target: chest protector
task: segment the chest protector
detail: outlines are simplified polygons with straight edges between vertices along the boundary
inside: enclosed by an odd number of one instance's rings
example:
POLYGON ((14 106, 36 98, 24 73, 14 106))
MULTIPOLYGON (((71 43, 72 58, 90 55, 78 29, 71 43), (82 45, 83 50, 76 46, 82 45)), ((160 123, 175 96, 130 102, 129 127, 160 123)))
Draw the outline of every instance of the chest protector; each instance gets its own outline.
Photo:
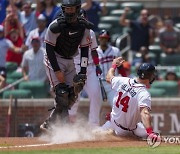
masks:
POLYGON ((78 19, 78 23, 76 24, 75 25, 66 23, 65 19, 62 16, 57 19, 57 23, 54 23, 57 25, 52 25, 51 30, 54 33, 60 33, 60 34, 57 39, 55 48, 55 52, 62 56, 63 57, 68 59, 73 57, 77 51, 78 47, 79 46, 84 35, 85 30, 86 28, 90 29, 91 27, 86 25, 89 25, 87 21, 83 22, 85 21, 81 19, 78 19))

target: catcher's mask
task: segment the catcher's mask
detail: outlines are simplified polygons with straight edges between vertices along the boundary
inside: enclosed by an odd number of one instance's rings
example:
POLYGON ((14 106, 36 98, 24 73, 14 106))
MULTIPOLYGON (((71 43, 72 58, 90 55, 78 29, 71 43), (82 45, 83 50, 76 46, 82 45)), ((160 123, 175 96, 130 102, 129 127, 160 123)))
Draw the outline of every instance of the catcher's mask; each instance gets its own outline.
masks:
POLYGON ((139 78, 143 80, 148 79, 150 84, 152 84, 155 79, 156 74, 155 69, 155 68, 152 64, 148 63, 143 63, 143 65, 142 63, 138 69, 137 74, 139 77, 139 78))
POLYGON ((81 0, 63 0, 62 3, 61 8, 62 6, 63 13, 65 17, 65 20, 69 23, 71 23, 75 21, 80 13, 81 4, 81 0), (75 11, 72 12, 71 10, 69 11, 66 9, 70 9, 74 8, 75 6, 75 11))

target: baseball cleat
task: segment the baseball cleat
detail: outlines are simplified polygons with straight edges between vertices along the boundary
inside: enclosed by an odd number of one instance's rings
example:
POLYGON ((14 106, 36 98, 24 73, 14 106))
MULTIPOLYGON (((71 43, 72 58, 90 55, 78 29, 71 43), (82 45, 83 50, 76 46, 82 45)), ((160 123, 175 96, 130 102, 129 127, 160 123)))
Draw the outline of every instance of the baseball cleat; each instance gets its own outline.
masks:
POLYGON ((47 121, 44 121, 43 124, 40 125, 40 129, 44 132, 50 132, 50 130, 49 125, 47 121))

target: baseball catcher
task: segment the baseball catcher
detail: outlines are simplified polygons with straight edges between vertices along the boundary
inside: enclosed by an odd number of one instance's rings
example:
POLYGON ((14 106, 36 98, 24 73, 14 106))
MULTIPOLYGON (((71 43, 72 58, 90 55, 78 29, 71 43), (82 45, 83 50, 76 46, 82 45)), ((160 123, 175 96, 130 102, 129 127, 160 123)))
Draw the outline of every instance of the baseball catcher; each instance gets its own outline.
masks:
POLYGON ((89 31, 92 28, 93 24, 89 22, 80 15, 81 4, 81 0, 62 0, 62 12, 58 16, 49 26, 45 37, 46 49, 45 62, 46 70, 51 86, 54 90, 55 94, 55 104, 50 115, 44 123, 39 127, 46 130, 50 128, 50 124, 59 118, 63 121, 67 122, 68 115, 68 111, 75 102, 77 98, 78 94, 82 89, 85 83, 86 77, 86 69, 88 62, 88 51, 90 43, 91 43, 89 31), (75 66, 72 58, 78 54, 78 46, 81 50, 80 55, 80 68, 81 66, 80 73, 76 74, 75 66))

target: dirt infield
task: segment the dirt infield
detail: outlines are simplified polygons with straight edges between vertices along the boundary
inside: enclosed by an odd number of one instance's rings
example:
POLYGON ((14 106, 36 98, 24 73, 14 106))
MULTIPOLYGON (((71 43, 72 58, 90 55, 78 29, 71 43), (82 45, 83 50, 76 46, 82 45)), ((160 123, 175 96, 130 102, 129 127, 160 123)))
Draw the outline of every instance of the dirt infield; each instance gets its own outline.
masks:
POLYGON ((139 141, 132 139, 128 138, 121 138, 110 135, 112 136, 108 136, 107 138, 103 140, 87 141, 75 142, 59 144, 54 144, 43 141, 42 140, 40 137, 30 138, 20 138, 16 137, 12 138, 0 138, 0 151, 11 151, 36 150, 48 150, 63 149, 74 148, 72 149, 87 148, 94 148, 119 147, 143 147, 148 146, 146 142, 147 141, 139 141))

